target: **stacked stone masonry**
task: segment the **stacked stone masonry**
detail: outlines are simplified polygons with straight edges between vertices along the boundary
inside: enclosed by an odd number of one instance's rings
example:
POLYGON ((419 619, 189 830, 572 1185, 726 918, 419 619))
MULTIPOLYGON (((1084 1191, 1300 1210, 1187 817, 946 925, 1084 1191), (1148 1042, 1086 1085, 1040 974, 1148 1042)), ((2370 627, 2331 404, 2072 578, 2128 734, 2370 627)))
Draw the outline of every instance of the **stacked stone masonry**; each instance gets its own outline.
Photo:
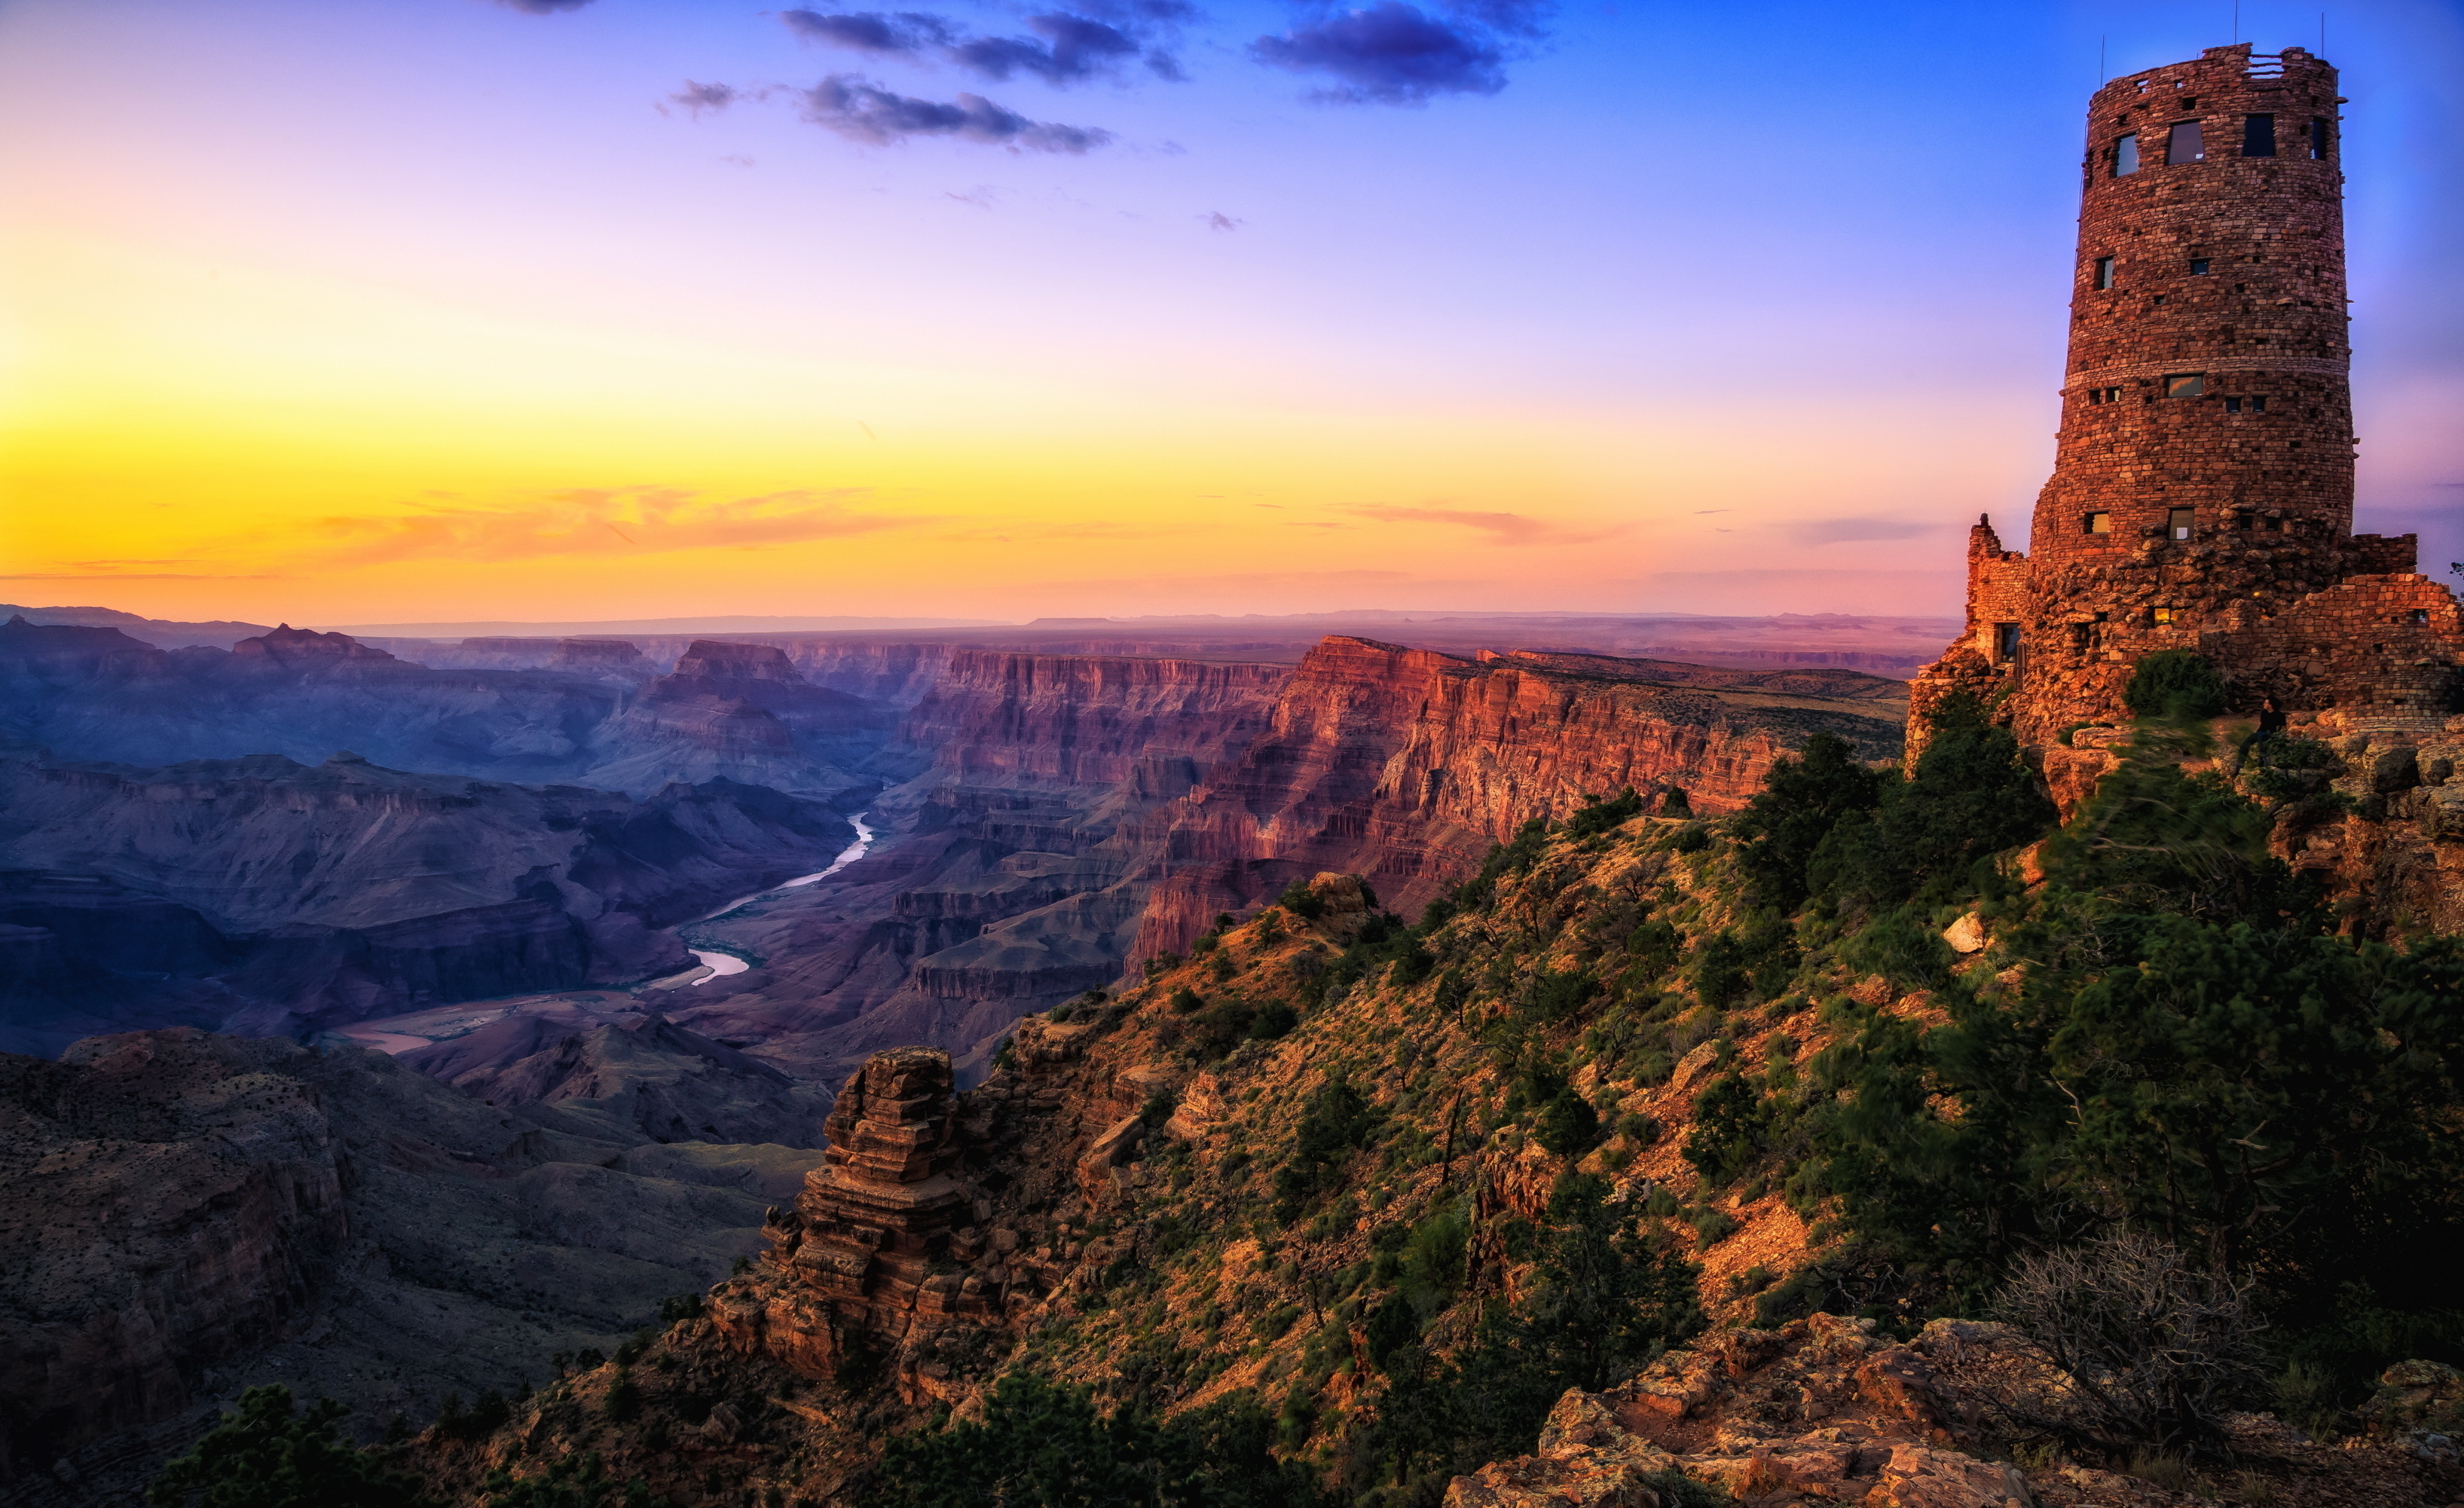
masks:
POLYGON ((2348 389, 2337 73, 2299 48, 2270 55, 2241 44, 2111 82, 2090 103, 2070 338, 2055 471, 2037 500, 2028 552, 2009 552, 1986 518, 1970 532, 1967 631, 1912 686, 1911 752, 1922 748, 1923 714, 1957 692, 1979 697, 2041 758, 2085 730, 2126 723, 2123 691, 2138 661, 2160 649, 2205 654, 2226 676, 2239 713, 2275 706, 2321 733, 2415 742, 2437 735, 2453 707, 2464 632, 2453 595, 2415 569, 2415 540, 2352 534, 2354 444, 2348 389))

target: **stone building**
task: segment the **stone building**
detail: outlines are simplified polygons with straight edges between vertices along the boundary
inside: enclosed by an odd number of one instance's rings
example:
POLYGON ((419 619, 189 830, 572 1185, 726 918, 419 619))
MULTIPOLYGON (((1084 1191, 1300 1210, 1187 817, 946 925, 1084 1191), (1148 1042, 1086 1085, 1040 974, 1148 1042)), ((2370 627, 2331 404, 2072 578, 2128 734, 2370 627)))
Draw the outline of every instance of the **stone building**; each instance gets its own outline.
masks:
POLYGON ((2026 554, 2010 550, 1986 518, 1970 531, 1966 631, 1913 686, 1916 712, 1960 691, 1978 696, 2046 761, 2059 795, 2069 748, 2098 749, 2127 719, 2123 694, 2136 662, 2154 651, 2185 648, 2210 656, 2230 682, 2236 711, 2258 711, 2269 699, 2298 725, 2413 744, 2440 738, 2464 651, 2464 625, 2450 590, 2415 570, 2415 537, 2355 536, 2338 86, 2336 70, 2298 47, 2266 55, 2239 44, 2109 82, 2090 101, 2070 330, 2056 469, 2038 498, 2026 554))

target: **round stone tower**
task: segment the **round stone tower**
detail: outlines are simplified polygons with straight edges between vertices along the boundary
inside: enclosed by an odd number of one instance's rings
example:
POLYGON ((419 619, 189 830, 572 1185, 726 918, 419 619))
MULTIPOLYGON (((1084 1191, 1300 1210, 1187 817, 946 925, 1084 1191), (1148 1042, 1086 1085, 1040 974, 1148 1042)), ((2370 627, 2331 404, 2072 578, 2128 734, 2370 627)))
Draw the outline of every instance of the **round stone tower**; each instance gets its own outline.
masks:
POLYGON ((2352 534, 2354 451, 2348 384, 2337 73, 2298 47, 2265 55, 2238 44, 2107 83, 2091 99, 2057 465, 2035 508, 2029 551, 2010 551, 1985 518, 1969 533, 1967 632, 1912 686, 1911 750, 1923 747, 1925 713, 1952 694, 1977 697, 2052 766, 2122 736, 2129 676, 2145 654, 2177 648, 2204 654, 2222 672, 2239 712, 2274 705, 2301 724, 2390 730, 2433 725, 2455 709, 2464 624, 2448 590, 2413 571, 2416 540, 2352 534))
POLYGON ((2029 553, 2039 568, 2118 564, 2146 542, 2185 543, 2227 532, 2318 540, 2350 535, 2353 475, 2336 71, 2299 49, 2259 57, 2248 46, 2210 49, 2200 58, 2109 82, 2092 98, 2057 467, 2037 504, 2029 553))

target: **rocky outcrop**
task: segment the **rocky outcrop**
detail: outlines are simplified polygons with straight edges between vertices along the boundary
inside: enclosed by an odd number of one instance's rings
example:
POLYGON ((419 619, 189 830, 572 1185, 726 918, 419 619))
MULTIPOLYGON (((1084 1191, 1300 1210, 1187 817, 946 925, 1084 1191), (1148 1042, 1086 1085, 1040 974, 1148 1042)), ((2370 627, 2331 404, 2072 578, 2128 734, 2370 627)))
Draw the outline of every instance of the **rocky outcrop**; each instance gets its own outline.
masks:
POLYGON ((541 1013, 513 1012, 465 1034, 401 1054, 401 1061, 493 1106, 517 1111, 532 1122, 599 1139, 821 1145, 831 1098, 737 1050, 683 1030, 651 1010, 621 1022, 595 1024, 541 1013))
POLYGON ((59 1450, 185 1408, 199 1369, 253 1344, 301 1309, 314 1278, 347 1237, 338 1149, 311 1086, 261 1071, 297 1048, 195 1036, 103 1038, 80 1044, 57 1063, 0 1056, 0 1110, 10 1121, 0 1151, 9 1196, 0 1230, 11 1298, 0 1363, 0 1422, 7 1430, 10 1468, 30 1451, 59 1450))
POLYGON ((1494 656, 1476 661, 1357 638, 1332 637, 1309 654, 1286 687, 1267 728, 1239 756, 1157 817, 1144 871, 1155 886, 1133 959, 1178 949, 1219 912, 1257 904, 1292 880, 1326 869, 1362 874, 1407 915, 1475 868, 1487 848, 1533 815, 1566 815, 1587 796, 1609 796, 1629 786, 1652 800, 1681 789, 1699 812, 1732 811, 1750 796, 1772 761, 1816 730, 1834 731, 1875 759, 1897 754, 1905 716, 1894 683, 1850 672, 1727 672, 1566 654, 1494 656))
POLYGON ((109 979, 131 1009, 153 998, 174 1022, 242 1021, 254 1030, 286 1030, 392 1013, 419 1004, 641 977, 691 962, 670 928, 732 897, 821 866, 852 835, 843 819, 776 792, 721 782, 668 790, 648 801, 573 787, 524 787, 407 774, 343 755, 313 768, 267 756, 140 770, 0 758, 0 803, 10 813, 0 865, 28 876, 0 888, 7 921, 49 934, 17 940, 27 969, 5 999, 11 1044, 39 1050, 145 1015, 96 1020, 96 999, 59 982, 59 969, 79 966, 109 979))
POLYGON ((877 703, 808 683, 776 646, 695 639, 677 660, 673 673, 650 681, 614 726, 596 741, 603 753, 592 773, 604 782, 629 789, 654 768, 699 778, 721 776, 837 800, 862 800, 876 785, 848 772, 879 749, 891 727, 889 713, 877 703))
POLYGON ((652 1145, 636 1133, 592 1139, 489 1107, 378 1053, 179 1031, 101 1037, 75 1045, 56 1062, 0 1054, 0 1479, 11 1501, 41 1506, 123 1500, 201 1420, 245 1386, 272 1379, 353 1404, 358 1427, 373 1431, 397 1408, 428 1413, 442 1396, 540 1380, 550 1351, 613 1345, 675 1292, 704 1288, 758 1245, 760 1211, 820 1160, 781 1146, 652 1145))
POLYGON ((973 1225, 975 1195, 954 1176, 961 1156, 948 1054, 925 1049, 908 1049, 875 1055, 849 1078, 829 1117, 827 1165, 807 1175, 804 1190, 792 1209, 770 1210, 764 1230, 773 1244, 763 1258, 770 1279, 723 1286, 713 1297, 711 1314, 722 1337, 742 1351, 762 1351, 812 1376, 830 1377, 849 1355, 879 1345, 892 1348, 891 1369, 913 1376, 933 1334, 957 1322, 983 1323, 999 1314, 1000 1287, 978 1276, 933 1275, 932 1267, 956 1253, 980 1256, 984 1243, 973 1225), (853 1347, 848 1334, 861 1332, 870 1343, 853 1347))

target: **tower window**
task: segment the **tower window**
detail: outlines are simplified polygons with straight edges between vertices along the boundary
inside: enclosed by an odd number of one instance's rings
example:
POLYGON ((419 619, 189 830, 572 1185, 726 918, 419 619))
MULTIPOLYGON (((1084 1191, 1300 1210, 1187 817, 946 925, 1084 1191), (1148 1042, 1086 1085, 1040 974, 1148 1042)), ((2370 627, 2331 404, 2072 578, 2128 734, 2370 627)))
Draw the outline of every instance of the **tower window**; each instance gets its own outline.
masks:
POLYGON ((2115 259, 2109 256, 2095 258, 2093 266, 2093 286, 2100 290, 2109 289, 2115 286, 2115 259))
POLYGON ((2167 511, 2167 537, 2174 541, 2188 541, 2192 537, 2194 510, 2189 508, 2174 508, 2167 511))
POLYGON ((2266 411, 2267 399, 2266 395, 2253 395, 2246 399, 2250 412, 2262 413, 2266 411))
POLYGON ((2164 395, 2168 398, 2197 397, 2204 393, 2204 374, 2176 374, 2164 377, 2164 395))
POLYGON ((2429 611, 2425 609, 2412 609, 2409 614, 2409 621, 2416 624, 2426 624, 2429 620, 2429 611))
POLYGON ((2205 161, 2200 122, 2187 122, 2174 124, 2168 130, 2166 160, 2168 165, 2179 165, 2205 161))
POLYGON ((2322 118, 2311 121, 2309 131, 2309 157, 2314 160, 2326 160, 2329 155, 2329 122, 2322 118))
POLYGON ((2123 389, 2117 386, 2085 390, 2089 402, 2093 405, 2101 405, 2117 403, 2121 400, 2123 389))
POLYGON ((2116 177, 2131 175, 2140 170, 2140 149, 2137 134, 2121 137, 2115 146, 2113 172, 2116 177))
POLYGON ((2210 273, 2211 264, 2210 258, 2192 258, 2189 263, 2189 272, 2195 276, 2204 276, 2210 273))
POLYGON ((2274 158, 2277 154, 2274 114, 2252 114, 2245 117, 2242 154, 2243 158, 2274 158))
POLYGON ((2151 622, 2156 625, 2167 625, 2174 623, 2180 619, 2180 609, 2168 606, 2160 606, 2151 609, 2151 622))
POLYGON ((2224 410, 2229 414, 2237 414, 2243 411, 2243 398, 2236 396, 2227 396, 2224 400, 2224 410))
POLYGON ((1997 662, 2008 662, 2016 658, 2020 649, 2020 624, 2014 622, 1995 623, 1993 637, 1995 658, 1997 662))
POLYGON ((2111 533, 2111 517, 2109 512, 2098 511, 2085 514, 2082 521, 2082 533, 2090 535, 2105 535, 2111 533))

